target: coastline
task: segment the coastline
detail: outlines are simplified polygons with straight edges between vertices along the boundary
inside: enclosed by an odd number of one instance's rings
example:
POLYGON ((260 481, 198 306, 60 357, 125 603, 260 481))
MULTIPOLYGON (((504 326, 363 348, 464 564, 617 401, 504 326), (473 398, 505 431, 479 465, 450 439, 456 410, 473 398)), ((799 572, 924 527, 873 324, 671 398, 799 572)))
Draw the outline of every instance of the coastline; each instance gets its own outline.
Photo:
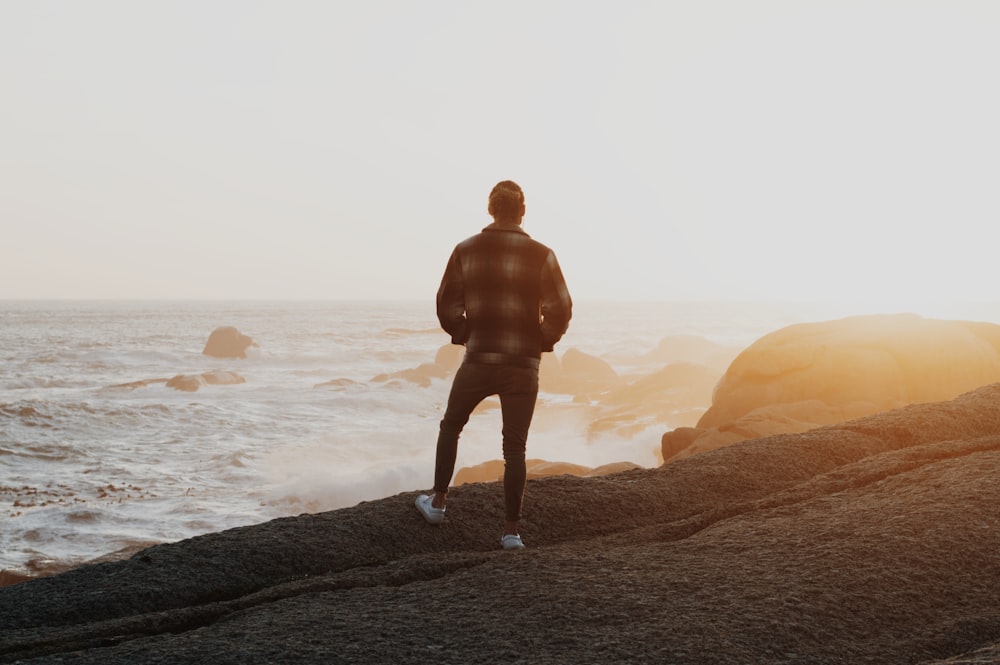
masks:
POLYGON ((588 479, 563 476, 530 481, 523 532, 530 549, 516 555, 495 549, 498 484, 478 483, 457 488, 446 523, 437 529, 421 522, 409 492, 335 511, 284 518, 149 548, 124 561, 102 563, 0 589, 0 660, 36 662, 339 662, 561 662, 610 661, 694 663, 737 662, 932 663, 982 649, 1000 650, 1000 620, 995 618, 1000 588, 989 581, 1000 577, 1000 517, 994 508, 1000 499, 1000 384, 989 385, 947 402, 916 405, 810 431, 751 440, 659 467, 588 479))

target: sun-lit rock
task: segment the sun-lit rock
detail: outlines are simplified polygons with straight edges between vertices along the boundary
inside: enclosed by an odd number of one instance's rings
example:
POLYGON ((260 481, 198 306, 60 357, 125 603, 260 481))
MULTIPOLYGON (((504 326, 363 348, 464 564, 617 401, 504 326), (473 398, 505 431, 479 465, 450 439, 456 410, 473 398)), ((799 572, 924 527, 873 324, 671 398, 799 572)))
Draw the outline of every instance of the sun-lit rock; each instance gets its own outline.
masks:
MULTIPOLYGON (((456 474, 453 482, 455 486, 467 483, 484 482, 492 482, 502 479, 505 464, 503 460, 496 459, 487 461, 476 465, 460 468, 456 474)), ((526 466, 544 463, 544 460, 536 459, 526 459, 526 466)))
POLYGON ((591 468, 587 466, 567 462, 551 461, 540 461, 533 464, 527 464, 527 479, 540 478, 561 475, 583 476, 590 472, 591 468))
MULTIPOLYGON (((639 465, 627 461, 610 463, 594 468, 574 463, 536 459, 526 459, 527 479, 534 479, 562 475, 568 475, 580 477, 596 477, 641 468, 639 465)), ((466 483, 485 482, 491 482, 502 480, 505 466, 504 461, 500 459, 486 461, 479 464, 459 469, 455 476, 454 485, 458 486, 466 483)))
POLYGON ((644 468, 639 465, 631 462, 624 461, 610 463, 598 466, 583 474, 584 477, 597 477, 628 471, 644 468))
POLYGON ((696 424, 701 434, 678 451, 679 439, 670 432, 661 441, 665 461, 709 450, 749 438, 798 432, 912 404, 947 400, 981 386, 1000 381, 1000 325, 929 319, 910 314, 851 317, 833 321, 792 325, 766 335, 737 356, 715 388, 712 405, 696 424))

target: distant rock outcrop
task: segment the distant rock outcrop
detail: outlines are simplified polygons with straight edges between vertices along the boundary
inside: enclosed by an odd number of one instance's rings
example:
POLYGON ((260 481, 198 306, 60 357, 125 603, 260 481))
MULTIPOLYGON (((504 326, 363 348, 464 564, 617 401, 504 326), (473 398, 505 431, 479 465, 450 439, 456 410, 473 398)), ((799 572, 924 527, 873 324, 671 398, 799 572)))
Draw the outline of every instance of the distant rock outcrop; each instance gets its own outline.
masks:
POLYGON ((430 363, 423 363, 416 367, 389 373, 382 373, 372 378, 373 382, 383 383, 396 379, 408 381, 424 387, 430 386, 433 379, 443 379, 453 374, 461 364, 465 350, 463 346, 449 344, 440 347, 436 354, 434 362, 430 363))
MULTIPOLYGON (((505 464, 503 460, 490 460, 476 465, 460 468, 456 473, 453 483, 457 486, 468 483, 489 482, 497 481, 502 478, 504 471, 505 464)), ((531 466, 537 464, 544 463, 546 460, 536 459, 526 459, 526 466, 531 466)))
POLYGON ((711 402, 712 391, 719 377, 719 371, 698 363, 679 362, 668 365, 650 374, 642 376, 627 384, 611 389, 600 397, 600 414, 592 420, 587 433, 593 436, 606 432, 615 432, 620 435, 628 436, 655 425, 662 426, 668 423, 695 423, 711 402))
POLYGON ((539 375, 539 386, 542 391, 554 393, 570 394, 580 396, 599 393, 618 386, 621 381, 615 369, 606 361, 596 356, 584 352, 576 348, 570 348, 558 359, 552 354, 543 354, 539 375))
POLYGON ((216 328, 211 333, 203 351, 204 355, 220 358, 238 358, 242 359, 247 357, 246 351, 249 347, 260 347, 252 338, 240 332, 237 328, 230 326, 216 328))
POLYGON ((673 335, 662 338, 656 349, 652 350, 643 357, 643 361, 664 364, 683 362, 692 362, 713 367, 724 369, 741 351, 740 347, 726 346, 697 335, 673 335))
POLYGON ((233 385, 245 383, 245 378, 235 372, 223 370, 213 370, 198 374, 179 374, 169 378, 159 378, 142 380, 108 386, 105 390, 133 390, 150 386, 156 384, 162 383, 171 388, 188 392, 194 392, 206 385, 233 385))
POLYGON ((432 379, 440 379, 448 376, 447 371, 433 363, 423 363, 415 368, 405 369, 390 373, 384 373, 373 376, 372 381, 378 383, 384 383, 396 379, 408 381, 424 387, 430 386, 432 379))
POLYGON ((321 383, 314 386, 316 388, 323 388, 327 387, 341 390, 345 390, 353 386, 358 385, 358 382, 347 378, 339 378, 321 383))
POLYGON ((725 446, 741 440, 777 434, 798 432, 916 403, 946 400, 977 387, 1000 381, 1000 325, 928 319, 910 314, 851 317, 833 321, 792 325, 766 335, 737 356, 715 388, 711 406, 697 423, 697 433, 687 446, 678 450, 678 440, 692 438, 690 430, 678 435, 668 432, 661 440, 664 461, 725 446))

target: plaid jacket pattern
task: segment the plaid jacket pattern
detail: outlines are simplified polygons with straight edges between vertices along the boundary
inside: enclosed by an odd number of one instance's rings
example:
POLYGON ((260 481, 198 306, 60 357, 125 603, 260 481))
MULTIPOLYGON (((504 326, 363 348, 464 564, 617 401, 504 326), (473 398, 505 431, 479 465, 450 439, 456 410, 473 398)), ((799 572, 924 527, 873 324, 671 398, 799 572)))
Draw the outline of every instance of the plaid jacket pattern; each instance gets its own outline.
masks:
POLYGON ((454 344, 465 344, 467 352, 500 354, 537 358, 545 351, 551 351, 567 329, 572 309, 572 302, 554 251, 532 239, 519 225, 494 223, 456 246, 449 260, 437 294, 437 315, 442 328, 450 335, 454 344))

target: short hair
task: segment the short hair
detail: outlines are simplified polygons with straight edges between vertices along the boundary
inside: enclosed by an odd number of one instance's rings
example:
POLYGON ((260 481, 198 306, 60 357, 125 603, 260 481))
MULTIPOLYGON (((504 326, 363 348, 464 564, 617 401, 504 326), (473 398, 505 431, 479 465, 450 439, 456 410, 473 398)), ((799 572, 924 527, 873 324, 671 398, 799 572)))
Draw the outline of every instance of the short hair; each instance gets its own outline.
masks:
POLYGON ((496 184, 490 193, 488 211, 495 219, 520 219, 523 213, 524 195, 520 185, 510 180, 505 180, 496 184))

